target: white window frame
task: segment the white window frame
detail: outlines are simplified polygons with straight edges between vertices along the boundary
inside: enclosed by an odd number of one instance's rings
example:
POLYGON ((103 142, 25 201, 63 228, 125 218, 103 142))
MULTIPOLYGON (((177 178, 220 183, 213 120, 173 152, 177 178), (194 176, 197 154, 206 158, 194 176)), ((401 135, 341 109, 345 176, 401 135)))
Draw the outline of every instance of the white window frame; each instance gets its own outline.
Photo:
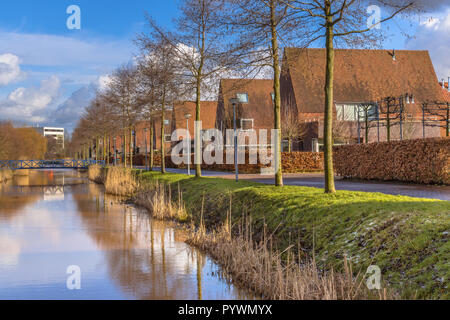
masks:
POLYGON ((240 129, 241 127, 241 131, 246 132, 254 131, 254 119, 240 119, 241 124, 240 129), (243 129, 244 127, 243 125, 244 121, 251 121, 251 129, 243 129))
POLYGON ((245 98, 245 102, 239 102, 243 104, 248 104, 249 102, 249 97, 248 93, 237 93, 236 96, 239 101, 242 101, 239 98, 239 96, 244 96, 245 94, 246 100, 245 98))

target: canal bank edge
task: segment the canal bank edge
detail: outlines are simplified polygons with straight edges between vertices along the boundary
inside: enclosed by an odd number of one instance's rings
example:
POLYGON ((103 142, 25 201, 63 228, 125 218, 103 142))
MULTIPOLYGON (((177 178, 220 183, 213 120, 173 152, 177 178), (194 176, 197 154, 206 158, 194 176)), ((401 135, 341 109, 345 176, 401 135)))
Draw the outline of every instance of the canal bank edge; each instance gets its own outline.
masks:
MULTIPOLYGON (((232 223, 238 225, 245 216, 251 216, 253 237, 258 240, 265 231, 273 235, 274 243, 281 250, 291 246, 309 256, 314 255, 319 266, 339 270, 345 256, 349 257, 355 271, 364 274, 369 266, 375 265, 380 267, 384 281, 391 287, 399 291, 403 298, 449 299, 448 280, 450 276, 450 267, 448 263, 450 248, 449 234, 450 228, 450 202, 371 193, 341 191, 334 195, 325 195, 321 189, 291 186, 280 188, 245 181, 237 183, 233 181, 217 178, 189 178, 185 175, 175 174, 165 174, 132 170, 143 190, 156 181, 171 185, 173 194, 180 188, 190 221, 198 223, 202 206, 204 207, 203 216, 206 227, 212 229, 223 223, 230 208, 230 198, 232 205, 232 223)), ((102 177, 106 175, 102 169, 102 177)))

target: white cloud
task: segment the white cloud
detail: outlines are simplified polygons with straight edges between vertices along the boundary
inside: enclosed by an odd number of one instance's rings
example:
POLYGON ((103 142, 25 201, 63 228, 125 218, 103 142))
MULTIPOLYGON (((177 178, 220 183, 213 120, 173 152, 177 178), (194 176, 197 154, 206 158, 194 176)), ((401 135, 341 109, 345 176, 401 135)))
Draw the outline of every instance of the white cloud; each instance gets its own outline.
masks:
POLYGON ((65 101, 59 105, 49 118, 51 119, 53 125, 60 127, 65 127, 69 131, 71 131, 83 113, 85 109, 89 104, 91 100, 95 97, 96 91, 98 87, 96 83, 89 84, 91 85, 81 87, 81 88, 73 92, 71 96, 65 101))
POLYGON ((129 60, 132 54, 132 47, 129 40, 115 40, 93 39, 81 40, 77 38, 45 34, 37 34, 21 33, 0 31, 0 52, 11 52, 20 57, 25 65, 30 65, 52 67, 77 66, 81 68, 88 68, 97 70, 110 67, 129 60))
POLYGON ((22 87, 16 89, 9 94, 7 98, 0 102, 0 110, 2 119, 7 120, 16 120, 34 122, 39 122, 45 119, 43 115, 48 107, 54 102, 59 95, 60 83, 59 77, 51 76, 50 78, 42 81, 41 82, 39 87, 30 87, 26 88, 22 87))
POLYGON ((23 79, 25 75, 20 68, 20 62, 19 58, 15 55, 8 53, 0 55, 0 86, 4 86, 17 81, 23 79))
POLYGON ((406 47, 407 49, 420 50, 429 50, 437 74, 440 79, 450 77, 450 60, 449 56, 450 48, 450 9, 447 9, 444 13, 428 19, 421 22, 415 37, 407 42, 406 47))

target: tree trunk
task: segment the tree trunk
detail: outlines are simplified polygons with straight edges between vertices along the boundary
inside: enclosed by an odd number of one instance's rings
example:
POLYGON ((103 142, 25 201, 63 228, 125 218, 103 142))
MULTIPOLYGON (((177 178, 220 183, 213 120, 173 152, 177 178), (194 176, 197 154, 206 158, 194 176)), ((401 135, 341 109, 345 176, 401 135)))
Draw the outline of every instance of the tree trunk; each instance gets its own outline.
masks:
POLYGON ((130 167, 132 170, 133 166, 133 160, 134 148, 133 133, 133 129, 134 128, 130 127, 129 134, 130 139, 129 144, 130 162, 130 167))
MULTIPOLYGON (((194 131, 195 151, 195 159, 196 177, 199 177, 198 178, 202 176, 201 161, 197 161, 201 159, 200 155, 201 155, 202 150, 202 142, 200 133, 194 131)), ((196 121, 201 121, 200 115, 201 116, 200 110, 201 112, 201 87, 200 89, 201 83, 201 79, 199 76, 197 79, 196 105, 196 121)), ((194 128, 196 128, 195 126, 194 124, 194 128)))
POLYGON ((165 123, 164 125, 165 117, 165 93, 164 91, 163 96, 161 110, 161 173, 165 174, 166 173, 165 162, 165 123))
POLYGON ((150 171, 153 171, 154 163, 154 133, 153 126, 153 122, 150 118, 150 171))
POLYGON ((276 27, 276 16, 275 7, 276 5, 274 0, 271 0, 271 24, 272 46, 273 67, 274 71, 274 128, 277 132, 276 139, 273 143, 275 146, 274 154, 275 166, 275 186, 283 186, 283 181, 281 151, 281 105, 280 82, 280 69, 278 37, 276 27))
POLYGON ((368 115, 368 111, 366 108, 365 113, 365 142, 366 144, 369 143, 369 122, 368 115))
POLYGON ((106 159, 106 166, 109 166, 110 162, 110 156, 111 144, 110 140, 111 141, 109 134, 106 138, 107 142, 107 146, 106 159))
POLYGON ((127 165, 127 132, 126 130, 128 129, 124 129, 123 135, 124 139, 123 144, 123 150, 124 162, 123 164, 126 169, 127 165))
POLYGON ((333 45, 334 35, 333 24, 331 13, 331 6, 328 2, 326 6, 327 21, 326 30, 326 75, 325 98, 324 140, 324 158, 325 180, 325 193, 336 193, 334 178, 333 155, 333 133, 332 129, 333 121, 334 91, 333 87, 334 81, 334 43, 333 45))
POLYGON ((288 148, 288 153, 292 153, 292 140, 290 136, 288 139, 288 145, 289 143, 288 148))

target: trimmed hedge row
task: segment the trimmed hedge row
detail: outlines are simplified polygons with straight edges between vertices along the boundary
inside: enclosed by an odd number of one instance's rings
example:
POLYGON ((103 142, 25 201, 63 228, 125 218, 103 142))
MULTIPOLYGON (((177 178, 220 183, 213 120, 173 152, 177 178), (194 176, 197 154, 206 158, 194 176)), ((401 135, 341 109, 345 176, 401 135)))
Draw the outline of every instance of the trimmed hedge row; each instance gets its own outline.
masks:
POLYGON ((429 139, 425 139, 398 141, 353 145, 339 146, 334 148, 334 163, 336 174, 345 178, 353 178, 369 180, 397 181, 410 182, 424 184, 450 184, 450 138, 433 138, 429 139))
POLYGON ((324 153, 304 152, 293 152, 291 153, 282 153, 282 160, 283 172, 288 173, 310 172, 323 171, 324 169, 324 153))
MULTIPOLYGON (((282 160, 283 172, 288 173, 311 172, 323 171, 323 153, 303 152, 293 152, 291 153, 282 153, 282 160)), ((258 164, 249 164, 249 156, 247 152, 246 157, 246 164, 239 165, 239 170, 241 173, 254 174, 260 174, 264 168, 269 168, 270 165, 261 164, 262 161, 258 161, 258 164)), ((204 164, 201 167, 206 170, 219 171, 227 171, 231 172, 235 170, 234 164, 214 164, 210 165, 204 164)), ((171 157, 169 155, 166 159, 166 165, 170 168, 185 168, 185 165, 176 165, 171 161, 171 157)))
MULTIPOLYGON (((293 152, 291 153, 282 153, 282 159, 283 171, 286 173, 313 172, 323 171, 323 153, 303 152, 293 152)), ((239 172, 251 174, 260 174, 262 169, 270 167, 269 165, 257 164, 249 164, 249 156, 247 152, 246 157, 246 164, 242 165, 239 165, 239 172)), ((215 164, 209 165, 203 164, 202 168, 206 170, 219 171, 235 171, 234 165, 222 164, 215 164)), ((145 155, 141 154, 134 156, 133 161, 133 165, 144 166, 145 164, 145 155)), ((185 168, 185 165, 175 165, 172 161, 170 156, 166 156, 166 166, 169 168, 185 168)), ((154 166, 160 166, 161 162, 161 158, 159 154, 154 154, 154 166)), ((192 164, 193 162, 193 156, 192 158, 192 164)))

